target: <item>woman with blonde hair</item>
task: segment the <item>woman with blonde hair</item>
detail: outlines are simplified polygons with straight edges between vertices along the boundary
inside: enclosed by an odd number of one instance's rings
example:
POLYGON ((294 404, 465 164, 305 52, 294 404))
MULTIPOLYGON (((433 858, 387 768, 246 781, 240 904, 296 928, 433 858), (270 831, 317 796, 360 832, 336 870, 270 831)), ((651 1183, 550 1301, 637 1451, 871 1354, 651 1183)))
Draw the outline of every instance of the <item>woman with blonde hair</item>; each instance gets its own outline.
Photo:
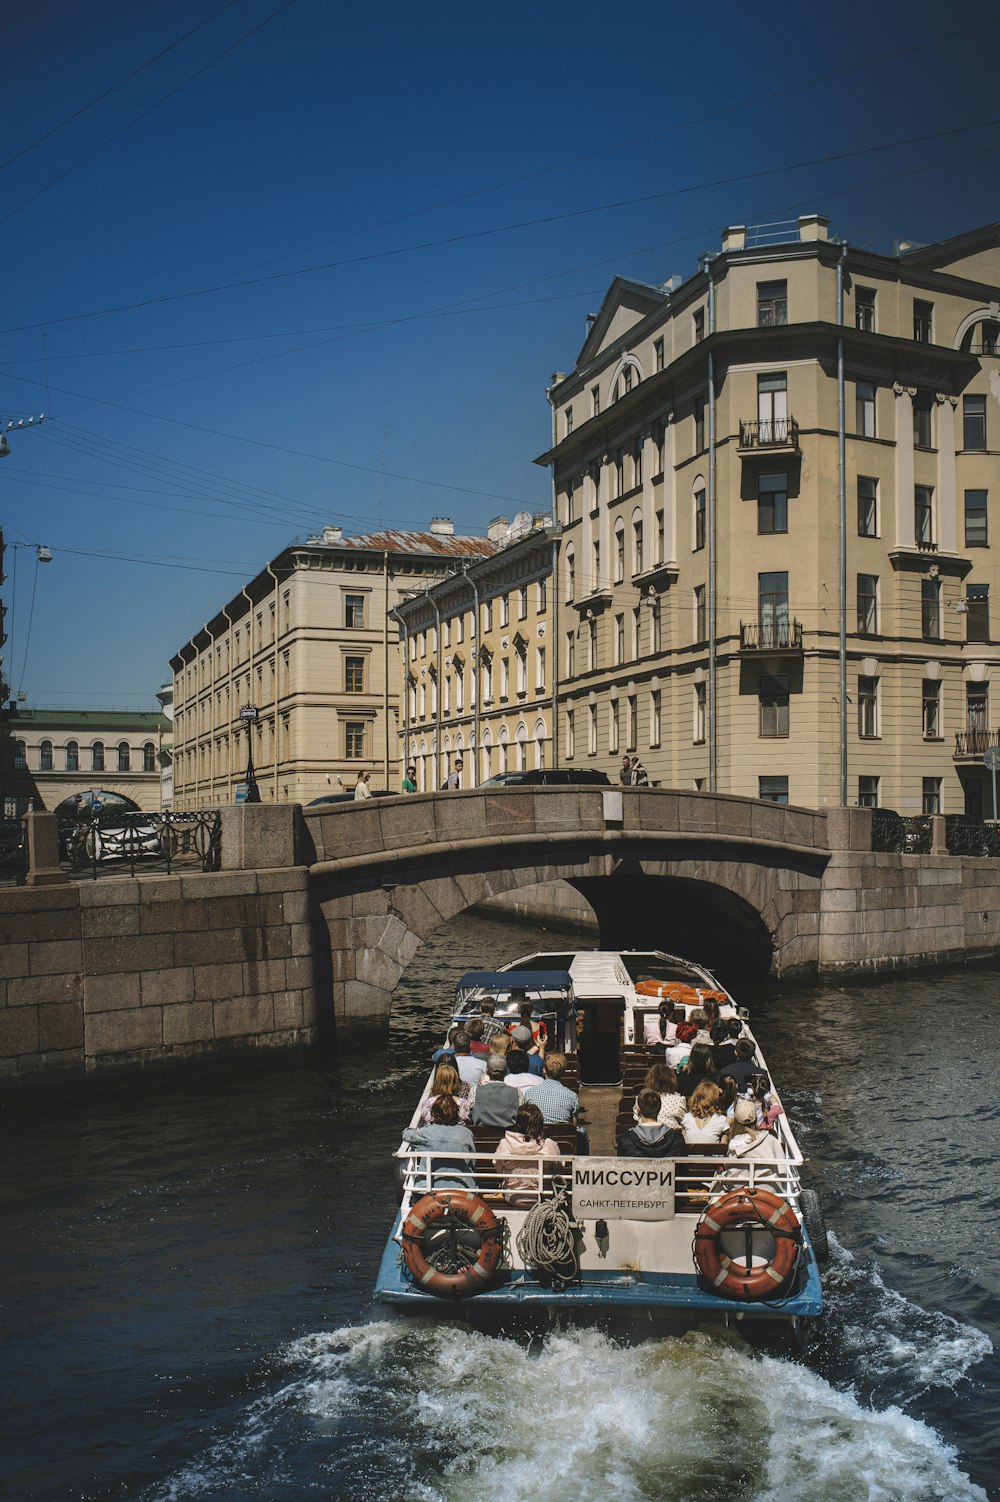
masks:
POLYGON ((450 1096, 455 1099, 458 1110, 458 1118, 461 1123, 466 1123, 470 1118, 473 1104, 474 1094, 470 1086, 461 1080, 457 1070, 451 1060, 442 1060, 437 1066, 431 1085, 429 1094, 422 1103, 418 1120, 419 1124, 431 1123, 433 1106, 440 1097, 450 1096))
POLYGON ((728 1117, 721 1109, 721 1093, 718 1085, 704 1078, 693 1090, 688 1100, 688 1108, 680 1124, 687 1144, 719 1144, 728 1132, 729 1124, 728 1117))
POLYGON ((512 1039, 510 1034, 505 1031, 492 1036, 489 1043, 489 1052, 505 1056, 512 1047, 512 1039))

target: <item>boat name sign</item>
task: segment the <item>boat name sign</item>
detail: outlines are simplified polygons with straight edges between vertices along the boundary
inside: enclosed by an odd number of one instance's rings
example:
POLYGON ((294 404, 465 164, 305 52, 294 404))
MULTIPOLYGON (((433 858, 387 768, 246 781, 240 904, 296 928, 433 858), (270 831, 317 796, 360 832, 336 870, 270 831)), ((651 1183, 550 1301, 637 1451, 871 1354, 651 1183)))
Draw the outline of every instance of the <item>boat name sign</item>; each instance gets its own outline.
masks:
POLYGON ((675 1212, 675 1185, 673 1162, 637 1163, 633 1160, 616 1158, 578 1158, 574 1161, 573 1184, 573 1205, 575 1214, 584 1219, 613 1219, 652 1220, 673 1219, 675 1212))

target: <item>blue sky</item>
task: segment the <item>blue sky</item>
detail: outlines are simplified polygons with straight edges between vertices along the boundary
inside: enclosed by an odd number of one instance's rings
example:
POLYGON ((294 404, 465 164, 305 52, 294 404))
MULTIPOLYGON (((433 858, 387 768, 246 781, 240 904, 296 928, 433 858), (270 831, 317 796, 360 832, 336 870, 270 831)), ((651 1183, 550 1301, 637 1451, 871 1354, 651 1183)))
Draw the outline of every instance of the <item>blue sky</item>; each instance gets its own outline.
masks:
POLYGON ((353 8, 317 0, 40 0, 5 15, 0 140, 0 251, 4 266, 0 337, 0 415, 49 414, 42 430, 15 433, 0 467, 0 519, 9 542, 47 543, 55 559, 38 569, 28 547, 6 554, 10 676, 32 704, 149 707, 173 651, 288 542, 327 522, 419 528, 445 514, 462 530, 481 531, 492 515, 548 506, 549 476, 530 461, 549 444, 546 386, 553 370, 570 368, 607 283, 616 272, 655 282, 690 272, 725 224, 829 213, 834 233, 888 252, 897 237, 931 241, 995 219, 1000 160, 1000 112, 988 82, 1000 32, 1000 9, 976 0, 958 10, 916 0, 820 7, 785 4, 669 9, 658 3, 485 6, 370 2, 353 8))

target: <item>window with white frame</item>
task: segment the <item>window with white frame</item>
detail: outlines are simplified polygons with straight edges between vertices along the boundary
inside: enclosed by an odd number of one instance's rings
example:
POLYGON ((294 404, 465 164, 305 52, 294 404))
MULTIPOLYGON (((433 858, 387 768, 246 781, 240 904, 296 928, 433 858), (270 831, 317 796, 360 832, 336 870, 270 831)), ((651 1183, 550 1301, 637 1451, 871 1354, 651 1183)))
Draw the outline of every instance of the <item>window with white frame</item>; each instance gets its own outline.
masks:
POLYGON ((624 614, 616 614, 614 618, 614 665, 621 665, 625 660, 625 619, 624 614))
POLYGON ((633 514, 632 527, 633 575, 642 574, 644 567, 644 550, 643 521, 640 511, 633 514))
POLYGON ((565 712, 565 747, 567 759, 571 761, 575 755, 575 733, 574 712, 573 708, 567 708, 565 712))
POLYGON ((587 706, 588 714, 588 753, 596 756, 598 749, 598 737, 597 706, 593 704, 587 706))
POLYGON ((609 706, 608 726, 609 730, 608 741, 608 748, 609 754, 617 754, 619 750, 619 701, 611 700, 609 706))
POLYGON ((632 751, 636 749, 638 737, 638 702, 636 694, 627 695, 626 703, 627 721, 626 725, 627 733, 627 749, 632 751))
POLYGON ((867 574, 857 574, 857 633, 864 636, 877 635, 879 630, 879 577, 867 574))
POLYGON ((857 682, 858 728, 859 737, 865 739, 876 739, 879 735, 878 693, 878 679, 870 676, 859 675, 857 682))
POLYGON ((694 684, 693 743, 702 744, 706 741, 707 691, 707 685, 703 682, 694 684))
POLYGON ((616 520, 614 529, 615 557, 615 568, 614 583, 622 583, 625 576, 625 532, 624 521, 620 517, 616 520))
POLYGON ((880 777, 873 775, 859 775, 858 782, 858 793, 857 802, 860 807, 876 808, 880 807, 880 777))
POLYGON ((941 685, 939 680, 925 679, 922 682, 922 736, 924 740, 937 740, 941 738, 941 685))
POLYGON ((653 688, 650 692, 649 717, 649 744, 651 748, 659 746, 661 741, 661 690, 653 688))
POLYGON ((545 691, 546 679, 546 648, 543 646, 536 648, 535 659, 536 670, 535 679, 536 693, 542 693, 545 691))
POLYGON ((857 381, 855 385, 856 397, 855 431, 858 436, 872 438, 876 436, 876 396, 874 383, 869 381, 857 381))
POLYGON ((642 637, 641 606, 636 605, 632 611, 632 658, 637 661, 642 655, 642 637))
POLYGON ((943 780, 939 777, 923 777, 922 782, 922 811, 924 815, 935 815, 942 813, 941 790, 943 780))

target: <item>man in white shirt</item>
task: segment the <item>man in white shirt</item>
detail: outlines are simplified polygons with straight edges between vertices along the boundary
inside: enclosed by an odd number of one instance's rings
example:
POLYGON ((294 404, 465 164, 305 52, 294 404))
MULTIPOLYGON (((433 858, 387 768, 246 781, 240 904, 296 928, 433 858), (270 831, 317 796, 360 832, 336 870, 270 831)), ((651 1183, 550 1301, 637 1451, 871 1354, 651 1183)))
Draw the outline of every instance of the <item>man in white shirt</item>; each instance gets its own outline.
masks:
POLYGON ((464 1029, 460 1029, 455 1036, 453 1043, 455 1051, 455 1066, 462 1081, 474 1088, 478 1083, 486 1068, 486 1056, 472 1055, 471 1050, 471 1037, 464 1029))
POLYGON ((520 1049, 510 1049, 506 1055, 508 1072, 504 1082, 515 1089, 524 1090, 530 1088, 540 1083, 539 1077, 529 1070, 528 1055, 520 1049))

